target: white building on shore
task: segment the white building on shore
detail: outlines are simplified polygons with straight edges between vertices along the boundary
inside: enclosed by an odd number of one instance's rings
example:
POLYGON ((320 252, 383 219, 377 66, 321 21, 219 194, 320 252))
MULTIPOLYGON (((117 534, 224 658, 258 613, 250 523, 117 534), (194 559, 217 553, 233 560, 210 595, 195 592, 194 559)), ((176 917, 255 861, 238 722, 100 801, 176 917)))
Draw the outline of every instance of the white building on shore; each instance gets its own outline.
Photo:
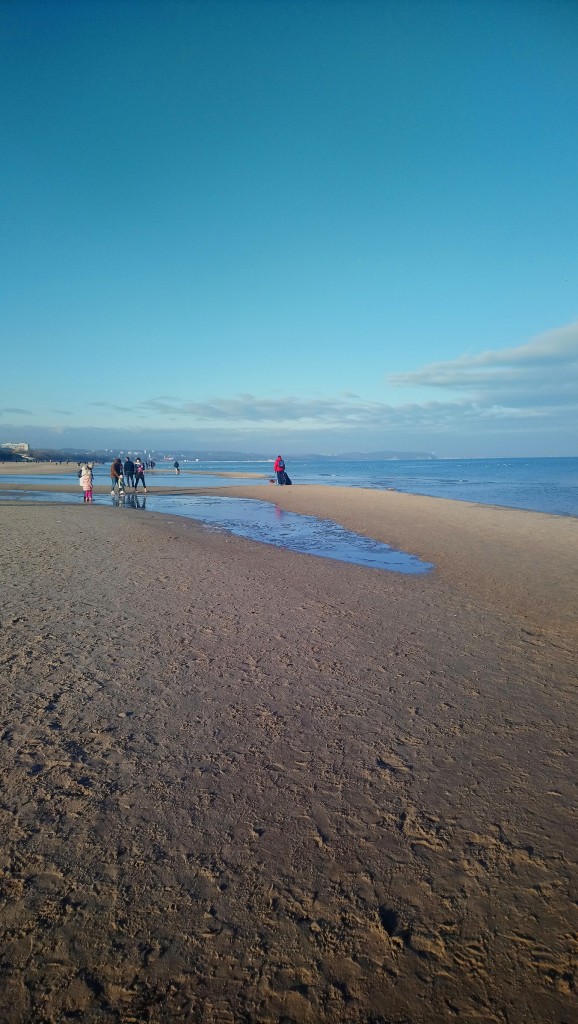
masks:
POLYGON ((1 444, 1 448, 9 449, 14 452, 19 453, 28 453, 30 449, 29 443, 25 442, 6 442, 1 444))

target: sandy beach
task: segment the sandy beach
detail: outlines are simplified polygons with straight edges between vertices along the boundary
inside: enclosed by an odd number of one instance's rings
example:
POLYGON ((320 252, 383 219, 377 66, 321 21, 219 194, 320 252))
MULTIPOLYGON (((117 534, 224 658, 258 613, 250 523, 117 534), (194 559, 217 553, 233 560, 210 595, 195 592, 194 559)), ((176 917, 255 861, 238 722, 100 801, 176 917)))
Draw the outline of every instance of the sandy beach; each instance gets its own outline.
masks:
MULTIPOLYGON (((3 476, 12 475, 22 476, 24 483, 27 477, 38 475, 59 475, 70 473, 71 479, 71 484, 77 482, 77 472, 80 464, 76 462, 0 462, 0 483, 3 476)), ((233 471, 211 470, 210 475, 215 477, 230 478, 261 479, 269 474, 263 474, 233 471)), ((151 480, 157 478, 162 480, 175 476, 175 469, 161 465, 152 470, 146 470, 151 480)), ((195 475, 208 475, 206 470, 187 469, 180 470, 183 477, 191 476, 194 480, 195 475)), ((105 465, 104 469, 108 469, 108 465, 105 465)))
POLYGON ((327 518, 435 563, 434 573, 413 577, 320 559, 216 533, 188 519, 112 507, 2 502, 2 633, 0 706, 3 714, 2 881, 0 1018, 7 1024, 59 1024, 63 1021, 225 1024, 496 1022, 500 1024, 570 1024, 576 1009, 576 784, 575 739, 578 591, 578 520, 389 492, 314 486, 270 488, 248 484, 210 491, 275 501, 284 508, 327 518))

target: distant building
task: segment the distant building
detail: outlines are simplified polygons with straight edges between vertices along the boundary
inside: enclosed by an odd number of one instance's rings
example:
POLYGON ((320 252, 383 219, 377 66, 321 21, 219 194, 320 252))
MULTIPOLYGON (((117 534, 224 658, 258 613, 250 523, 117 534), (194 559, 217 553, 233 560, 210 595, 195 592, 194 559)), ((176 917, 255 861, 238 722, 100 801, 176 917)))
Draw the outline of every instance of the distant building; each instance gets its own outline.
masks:
POLYGON ((27 453, 30 449, 30 445, 25 442, 5 442, 7 443, 2 443, 1 447, 9 449, 14 452, 23 453, 27 453))

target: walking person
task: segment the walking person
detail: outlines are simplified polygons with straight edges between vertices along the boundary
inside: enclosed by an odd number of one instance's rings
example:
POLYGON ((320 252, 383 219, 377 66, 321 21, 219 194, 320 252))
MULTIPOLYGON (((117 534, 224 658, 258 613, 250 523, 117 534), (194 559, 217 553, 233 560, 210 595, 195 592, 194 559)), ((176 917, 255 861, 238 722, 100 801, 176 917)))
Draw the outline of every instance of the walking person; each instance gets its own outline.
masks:
POLYGON ((124 472, 125 484, 134 488, 135 484, 135 467, 133 462, 128 455, 125 460, 123 468, 124 472))
POLYGON ((179 462, 177 461, 174 462, 174 468, 177 476, 178 474, 179 476, 180 470, 179 462))
POLYGON ((124 494, 123 465, 119 456, 113 462, 110 467, 111 485, 111 494, 114 495, 116 489, 118 489, 119 494, 124 494))
POLYGON ((138 487, 139 481, 141 481, 144 489, 144 492, 147 493, 146 483, 145 479, 144 470, 144 466, 139 457, 135 461, 135 493, 138 487))

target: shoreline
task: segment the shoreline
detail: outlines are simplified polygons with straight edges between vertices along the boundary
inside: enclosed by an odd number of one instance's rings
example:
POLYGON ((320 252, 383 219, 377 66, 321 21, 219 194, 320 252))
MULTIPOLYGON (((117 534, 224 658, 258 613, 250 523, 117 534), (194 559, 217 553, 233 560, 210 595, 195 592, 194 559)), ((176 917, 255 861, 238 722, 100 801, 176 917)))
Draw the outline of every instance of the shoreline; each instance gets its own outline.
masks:
MULTIPOLYGON (((338 483, 336 479, 329 484, 332 488, 338 486, 354 487, 359 490, 385 490, 399 493, 467 503, 523 512, 533 512, 578 520, 576 505, 563 496, 549 502, 539 501, 532 506, 512 498, 510 504, 501 502, 496 494, 489 501, 488 494, 443 493, 439 488, 407 490, 403 485, 403 481, 390 481, 391 486, 378 486, 366 480, 344 482, 338 483)), ((193 492, 196 487, 216 487, 219 479, 236 479, 246 481, 258 481, 263 485, 276 483, 268 472, 245 472, 241 470, 195 469, 182 469, 179 475, 185 477, 184 486, 174 486, 164 493, 184 494, 193 492)), ((39 475, 35 465, 20 465, 20 472, 13 472, 8 463, 0 464, 0 488, 12 487, 19 490, 29 485, 30 476, 39 475), (16 479, 13 485, 5 483, 8 475, 13 475, 16 479)), ((65 491, 67 485, 73 493, 77 478, 76 464, 69 465, 68 470, 59 464, 50 464, 47 476, 69 477, 71 484, 38 484, 41 488, 65 491)), ((147 471, 147 480, 151 489, 156 486, 163 489, 174 472, 171 468, 159 467, 152 471, 147 471)), ((295 489, 314 486, 328 486, 328 481, 322 478, 294 482, 295 489)), ((108 482, 108 471, 100 465, 97 479, 108 482)), ((99 484, 100 493, 106 493, 106 483, 99 484)))
MULTIPOLYGON (((129 514, 111 505, 0 503, 3 584, 0 707, 7 726, 0 751, 3 775, 3 907, 0 935, 5 957, 0 1005, 7 1024, 77 1015, 84 1020, 154 1019, 155 1024, 202 1020, 352 1024, 369 1019, 436 1021, 500 1019, 506 1007, 509 1024, 554 1024, 570 1017, 575 994, 571 973, 576 851, 572 717, 576 708, 575 521, 389 492, 299 487, 268 496, 282 507, 332 519, 369 536, 438 554, 432 575, 406 576, 298 554, 209 530, 193 520, 157 513, 129 514)), ((264 497, 265 487, 218 488, 232 497, 264 497)))
MULTIPOLYGON (((539 628, 544 626, 574 633, 578 617, 578 518, 409 494, 395 491, 307 484, 288 488, 248 485, 171 488, 157 488, 152 484, 147 489, 147 500, 159 496, 215 496, 266 501, 288 511, 332 521, 350 531, 384 543, 431 563, 467 596, 471 590, 490 603, 506 607, 509 613, 528 620, 539 628)), ((55 485, 3 484, 0 479, 0 489, 78 494, 82 506, 81 493, 77 485, 55 485)), ((101 484, 94 488, 95 495, 110 496, 110 487, 101 484)), ((176 512, 165 513, 148 506, 146 515, 179 516, 176 512)), ((103 507, 114 511, 108 503, 103 507)))
MULTIPOLYGON (((20 463, 0 462, 0 485, 2 475, 62 475, 70 472, 71 478, 76 479, 79 466, 78 462, 60 463, 46 463, 42 462, 30 463, 20 463)), ((262 474, 251 472, 211 470, 212 471, 202 470, 182 469, 179 475, 207 475, 225 478, 258 479, 267 478, 266 472, 262 474)), ((176 471, 167 467, 157 467, 153 470, 144 471, 152 477, 160 473, 174 476, 176 471)), ((106 465, 98 463, 100 469, 106 470, 106 465)))

